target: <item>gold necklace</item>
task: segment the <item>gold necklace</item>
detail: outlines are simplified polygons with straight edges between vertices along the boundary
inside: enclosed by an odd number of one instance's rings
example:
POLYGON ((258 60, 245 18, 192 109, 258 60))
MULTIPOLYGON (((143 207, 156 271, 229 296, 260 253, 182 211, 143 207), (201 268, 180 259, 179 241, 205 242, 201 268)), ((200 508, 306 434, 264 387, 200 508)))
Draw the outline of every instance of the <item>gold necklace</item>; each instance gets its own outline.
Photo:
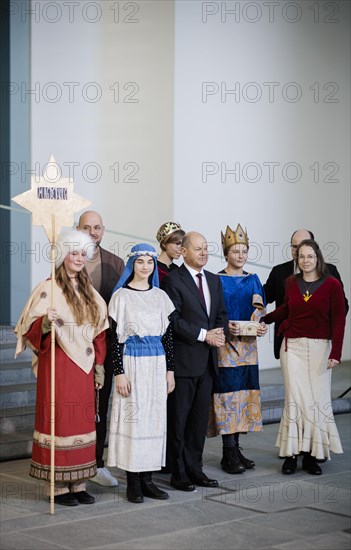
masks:
POLYGON ((302 281, 306 284, 306 288, 304 293, 302 295, 305 302, 308 302, 311 297, 314 294, 310 293, 310 289, 312 289, 314 283, 318 282, 319 279, 313 281, 307 285, 305 280, 303 278, 302 281))

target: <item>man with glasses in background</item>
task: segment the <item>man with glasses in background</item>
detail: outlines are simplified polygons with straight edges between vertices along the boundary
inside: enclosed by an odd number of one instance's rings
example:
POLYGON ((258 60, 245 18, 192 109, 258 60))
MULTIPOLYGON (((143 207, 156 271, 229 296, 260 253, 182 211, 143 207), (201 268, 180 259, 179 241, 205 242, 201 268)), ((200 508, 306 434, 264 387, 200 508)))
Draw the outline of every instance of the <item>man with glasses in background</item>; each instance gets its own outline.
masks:
MULTIPOLYGON (((303 240, 308 239, 315 240, 312 232, 305 229, 298 229, 292 234, 291 241, 291 245, 292 260, 278 265, 272 268, 266 283, 264 284, 264 288, 267 304, 275 302, 277 308, 284 302, 285 290, 285 283, 287 278, 297 272, 295 260, 296 260, 296 251, 299 245, 303 240)), ((275 323, 274 330, 274 355, 276 359, 279 359, 281 345, 283 337, 278 335, 280 323, 275 323)), ((329 274, 336 278, 343 286, 340 275, 334 264, 325 263, 329 274)), ((347 299, 345 298, 346 314, 349 308, 347 299)))
MULTIPOLYGON (((86 269, 93 285, 108 305, 114 288, 124 268, 124 263, 122 259, 116 255, 102 248, 100 245, 105 229, 100 214, 94 211, 86 211, 80 217, 77 229, 88 233, 95 244, 95 253, 93 258, 85 264, 86 269)), ((107 416, 108 404, 111 391, 113 375, 113 371, 109 330, 108 328, 106 335, 106 357, 104 365, 105 369, 105 382, 103 388, 98 391, 99 409, 98 407, 99 420, 96 424, 96 450, 97 474, 89 480, 101 485, 106 486, 117 486, 118 482, 104 465, 103 454, 107 428, 107 416)))

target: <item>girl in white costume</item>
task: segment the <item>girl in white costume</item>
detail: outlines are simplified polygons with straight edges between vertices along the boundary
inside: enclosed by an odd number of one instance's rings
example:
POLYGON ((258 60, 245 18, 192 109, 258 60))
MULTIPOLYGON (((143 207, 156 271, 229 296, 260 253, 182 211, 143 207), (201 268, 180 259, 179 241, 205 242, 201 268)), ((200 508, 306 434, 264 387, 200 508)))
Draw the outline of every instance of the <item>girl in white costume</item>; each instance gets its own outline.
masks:
POLYGON ((109 304, 109 314, 112 319, 113 342, 112 347, 113 362, 116 379, 111 418, 108 451, 108 465, 127 470, 127 499, 131 502, 138 503, 143 502, 143 496, 162 500, 168 498, 168 494, 154 485, 151 472, 159 470, 165 465, 166 443, 166 412, 167 394, 174 390, 173 344, 169 317, 175 308, 165 292, 158 288, 158 276, 156 262, 157 254, 154 248, 147 244, 140 244, 133 247, 125 269, 120 278, 109 304))

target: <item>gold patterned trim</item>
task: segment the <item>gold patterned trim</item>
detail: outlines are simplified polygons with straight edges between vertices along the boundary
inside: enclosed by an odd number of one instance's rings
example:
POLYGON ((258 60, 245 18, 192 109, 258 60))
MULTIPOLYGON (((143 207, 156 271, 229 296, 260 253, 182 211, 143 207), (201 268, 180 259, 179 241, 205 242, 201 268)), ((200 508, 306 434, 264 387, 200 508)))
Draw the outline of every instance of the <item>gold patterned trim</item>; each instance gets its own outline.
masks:
MULTIPOLYGON (((96 430, 86 434, 78 434, 73 436, 69 436, 63 437, 55 436, 55 448, 58 450, 73 449, 71 448, 79 449, 91 446, 96 442, 96 430)), ((43 434, 35 430, 33 436, 33 441, 38 447, 50 449, 51 445, 51 435, 47 434, 43 434)))
POLYGON ((253 306, 257 308, 258 309, 263 309, 264 306, 263 301, 263 297, 258 294, 253 294, 252 301, 253 306))
MULTIPOLYGON (((54 482, 73 483, 93 477, 96 475, 97 470, 95 461, 74 467, 70 466, 62 467, 55 466, 54 482)), ((44 480, 49 482, 51 478, 50 471, 50 466, 45 466, 32 461, 29 475, 34 478, 44 480)))

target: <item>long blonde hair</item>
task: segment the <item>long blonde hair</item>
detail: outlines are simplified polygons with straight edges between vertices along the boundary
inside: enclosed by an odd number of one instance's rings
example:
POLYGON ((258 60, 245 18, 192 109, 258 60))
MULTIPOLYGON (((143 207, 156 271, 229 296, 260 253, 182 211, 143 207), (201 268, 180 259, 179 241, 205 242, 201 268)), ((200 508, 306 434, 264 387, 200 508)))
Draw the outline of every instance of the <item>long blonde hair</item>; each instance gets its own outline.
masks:
POLYGON ((56 282, 61 289, 78 325, 81 325, 88 321, 94 326, 97 327, 100 321, 100 311, 93 292, 93 288, 85 267, 78 273, 74 281, 77 285, 77 289, 79 293, 79 298, 75 291, 63 263, 56 270, 56 282))

